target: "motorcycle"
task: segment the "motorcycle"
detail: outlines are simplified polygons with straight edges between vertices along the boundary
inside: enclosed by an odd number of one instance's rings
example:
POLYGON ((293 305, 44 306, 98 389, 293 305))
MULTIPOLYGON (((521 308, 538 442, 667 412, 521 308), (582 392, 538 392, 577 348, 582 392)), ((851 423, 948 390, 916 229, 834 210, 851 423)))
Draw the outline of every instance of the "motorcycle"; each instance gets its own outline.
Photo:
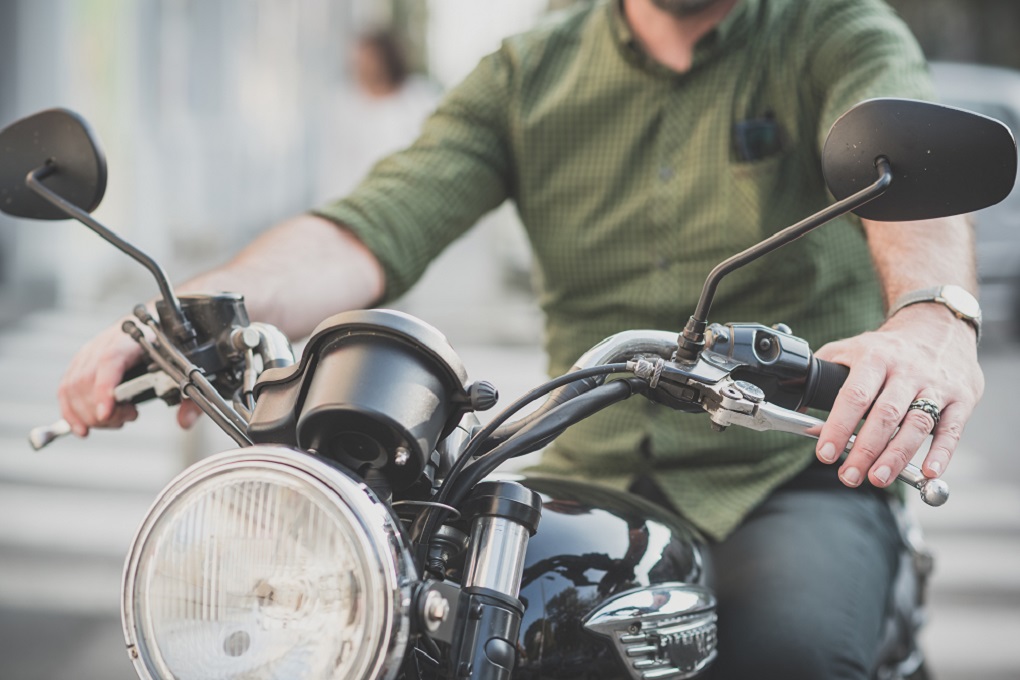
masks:
MULTIPOLYGON (((470 380, 459 357, 441 333, 411 315, 380 309, 345 312, 322 321, 298 359, 281 331, 250 319, 238 294, 177 296, 159 264, 91 217, 107 188, 105 160, 89 124, 70 111, 55 108, 24 118, 0 131, 0 209, 11 215, 42 220, 75 218, 151 271, 161 292, 154 315, 141 304, 122 328, 143 347, 146 360, 115 389, 118 402, 193 400, 239 447, 191 465, 160 493, 139 528, 124 567, 122 615, 127 651, 142 680, 201 677, 230 678, 692 678, 703 674, 717 656, 716 609, 704 540, 678 515, 637 496, 570 480, 498 474, 500 464, 547 445, 570 425, 636 395, 686 414, 706 414, 712 428, 743 427, 813 437, 822 423, 805 409, 829 409, 849 369, 817 359, 806 342, 782 324, 708 323, 714 293, 722 277, 847 212, 883 221, 925 219, 974 211, 1002 200, 1014 185, 1017 151, 1010 130, 996 120, 948 107, 910 100, 878 99, 860 103, 835 122, 823 150, 823 172, 836 203, 717 265, 706 281, 697 307, 682 331, 630 330, 611 336, 582 355, 568 373, 535 388, 482 426, 476 414, 497 403, 495 386, 470 380), (522 409, 541 400, 536 410, 515 419, 522 409)), ((920 677, 925 670, 915 634, 923 619, 924 581, 932 565, 915 521, 894 502, 905 546, 875 678, 920 677)), ((933 507, 945 503, 949 487, 909 465, 899 477, 933 507)), ((33 430, 29 442, 38 450, 69 431, 66 421, 33 430)))

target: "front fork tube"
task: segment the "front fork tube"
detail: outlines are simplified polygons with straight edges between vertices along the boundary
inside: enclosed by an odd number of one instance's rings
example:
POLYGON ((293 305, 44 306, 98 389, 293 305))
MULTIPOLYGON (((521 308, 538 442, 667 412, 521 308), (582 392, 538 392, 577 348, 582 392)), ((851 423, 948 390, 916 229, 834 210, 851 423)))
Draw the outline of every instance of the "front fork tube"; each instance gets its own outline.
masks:
POLYGON ((516 661, 516 646, 524 607, 518 598, 528 541, 537 529, 541 513, 541 501, 538 494, 514 482, 484 482, 476 487, 465 507, 465 514, 474 517, 471 531, 470 552, 466 560, 464 581, 458 598, 455 633, 452 637, 451 666, 454 677, 484 680, 504 680, 510 677, 516 661))

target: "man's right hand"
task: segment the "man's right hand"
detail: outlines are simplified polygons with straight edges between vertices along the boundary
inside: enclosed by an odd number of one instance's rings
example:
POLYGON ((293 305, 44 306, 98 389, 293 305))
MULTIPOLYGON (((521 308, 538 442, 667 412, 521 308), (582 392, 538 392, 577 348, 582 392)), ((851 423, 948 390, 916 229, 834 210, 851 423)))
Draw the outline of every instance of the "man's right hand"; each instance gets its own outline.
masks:
MULTIPOLYGON (((250 319, 272 323, 290 337, 304 337, 323 319, 340 311, 365 308, 381 297, 386 287, 382 266, 372 253, 348 230, 324 218, 305 214, 289 219, 264 233, 226 265, 189 281, 177 290, 196 292, 230 290, 244 295, 250 319)), ((134 406, 115 404, 113 393, 127 370, 142 358, 144 352, 117 324, 97 336, 75 355, 60 384, 58 394, 62 415, 77 436, 85 436, 92 427, 118 427, 138 416, 134 406)), ((202 412, 192 400, 184 399, 176 420, 184 427, 189 427, 202 412)))
MULTIPOLYGON (((140 346, 124 332, 119 323, 96 336, 76 353, 58 386, 58 399, 63 417, 78 437, 85 437, 91 428, 119 428, 126 422, 134 421, 139 414, 133 404, 119 404, 115 402, 114 391, 127 371, 142 359, 144 353, 140 346)), ((182 428, 190 428, 203 413, 192 400, 184 398, 178 410, 177 421, 182 428)))
POLYGON ((119 323, 99 334, 78 351, 65 372, 58 389, 58 399, 63 417, 77 436, 84 437, 92 427, 116 428, 137 418, 137 410, 132 404, 115 404, 114 390, 127 370, 141 360, 143 352, 140 346, 123 331, 119 323))

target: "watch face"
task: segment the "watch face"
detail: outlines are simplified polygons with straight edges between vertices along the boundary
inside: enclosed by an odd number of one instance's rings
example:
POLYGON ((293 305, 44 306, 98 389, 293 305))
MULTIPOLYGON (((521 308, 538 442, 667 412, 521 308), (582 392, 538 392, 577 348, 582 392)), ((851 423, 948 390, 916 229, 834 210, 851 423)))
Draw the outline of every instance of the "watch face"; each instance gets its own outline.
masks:
POLYGON ((945 301, 948 306, 961 316, 971 319, 979 319, 981 315, 980 307, 975 297, 961 287, 952 285, 942 287, 941 296, 945 301))

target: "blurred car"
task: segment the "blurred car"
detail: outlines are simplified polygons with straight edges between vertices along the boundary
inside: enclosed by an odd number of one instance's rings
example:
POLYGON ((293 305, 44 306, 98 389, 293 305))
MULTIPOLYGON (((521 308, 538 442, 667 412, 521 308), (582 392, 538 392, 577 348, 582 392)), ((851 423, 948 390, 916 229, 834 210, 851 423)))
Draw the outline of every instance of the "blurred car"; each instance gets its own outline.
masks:
MULTIPOLYGON (((1020 335, 1020 189, 1014 188, 1013 192, 999 204, 975 213, 976 229, 976 246, 983 313, 990 327, 1000 326, 1015 336, 1020 335)), ((931 66, 934 83, 940 99, 946 104, 974 111, 1000 120, 1012 130, 1015 138, 1020 131, 1020 71, 1004 68, 962 63, 933 62, 931 66)))

